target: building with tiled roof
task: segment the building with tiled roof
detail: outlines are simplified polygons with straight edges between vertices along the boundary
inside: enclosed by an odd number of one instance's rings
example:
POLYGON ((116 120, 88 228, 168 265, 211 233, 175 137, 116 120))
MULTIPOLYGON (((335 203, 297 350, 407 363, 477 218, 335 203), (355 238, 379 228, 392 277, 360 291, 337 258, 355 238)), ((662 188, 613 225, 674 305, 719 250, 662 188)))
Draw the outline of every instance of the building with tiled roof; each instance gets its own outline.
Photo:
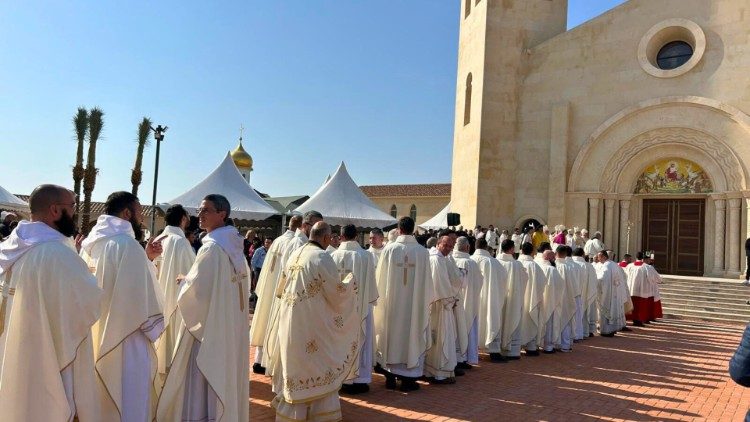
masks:
POLYGON ((390 214, 396 218, 403 216, 410 216, 416 220, 417 224, 421 224, 431 218, 441 210, 450 202, 451 192, 451 183, 441 184, 416 184, 394 185, 382 185, 360 186, 362 192, 385 212, 390 214))

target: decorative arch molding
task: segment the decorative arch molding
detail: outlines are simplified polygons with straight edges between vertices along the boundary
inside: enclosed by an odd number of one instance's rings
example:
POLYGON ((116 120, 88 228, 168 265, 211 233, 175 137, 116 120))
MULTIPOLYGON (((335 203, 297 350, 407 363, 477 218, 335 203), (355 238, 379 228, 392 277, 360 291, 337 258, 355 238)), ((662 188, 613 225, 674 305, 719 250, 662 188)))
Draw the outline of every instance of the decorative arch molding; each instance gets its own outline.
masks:
MULTIPOLYGON (((600 148, 601 140, 607 137, 619 126, 626 121, 637 120, 638 116, 652 110, 677 106, 686 106, 699 108, 721 116, 737 125, 742 131, 750 136, 750 116, 735 107, 719 101, 707 98, 694 96, 672 96, 650 99, 624 109, 609 118, 593 132, 582 146, 571 169, 568 185, 568 192, 575 192, 580 190, 581 178, 586 176, 583 167, 597 148, 600 148)), ((713 139, 731 152, 732 157, 737 157, 732 148, 715 136, 708 135, 713 139)), ((746 181, 747 177, 744 167, 740 164, 742 178, 746 181)), ((712 148, 717 147, 712 144, 712 148)))
POLYGON ((547 225, 546 219, 543 218, 538 215, 534 214, 526 214, 517 219, 515 223, 514 228, 517 227, 521 228, 521 225, 525 222, 529 220, 535 220, 539 222, 543 225, 547 225))
POLYGON ((735 153, 724 143, 703 132, 692 129, 680 128, 663 128, 644 133, 632 139, 618 150, 604 168, 600 183, 600 191, 606 193, 633 193, 637 178, 642 170, 653 161, 664 158, 679 157, 694 161, 705 169, 712 181, 716 192, 745 190, 747 179, 741 162, 735 153))

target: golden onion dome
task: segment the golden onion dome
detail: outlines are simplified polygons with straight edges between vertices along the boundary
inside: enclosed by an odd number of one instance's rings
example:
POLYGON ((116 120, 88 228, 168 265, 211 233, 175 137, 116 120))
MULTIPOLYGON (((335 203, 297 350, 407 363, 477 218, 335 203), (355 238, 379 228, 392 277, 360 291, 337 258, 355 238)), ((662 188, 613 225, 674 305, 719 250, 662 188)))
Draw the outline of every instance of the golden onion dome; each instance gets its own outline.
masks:
POLYGON ((231 156, 236 166, 243 168, 248 168, 252 171, 253 164, 253 160, 250 154, 246 152, 242 145, 242 139, 235 150, 231 152, 231 156))

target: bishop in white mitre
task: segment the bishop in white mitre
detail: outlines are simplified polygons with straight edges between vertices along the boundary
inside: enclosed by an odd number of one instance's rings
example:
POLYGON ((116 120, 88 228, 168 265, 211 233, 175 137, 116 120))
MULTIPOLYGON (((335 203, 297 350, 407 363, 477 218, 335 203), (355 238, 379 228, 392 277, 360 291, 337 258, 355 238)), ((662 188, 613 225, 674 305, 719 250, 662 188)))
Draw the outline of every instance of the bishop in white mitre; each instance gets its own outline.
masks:
POLYGON ((545 354, 555 353, 555 346, 559 344, 562 331, 561 320, 559 316, 562 311, 565 288, 565 283, 558 270, 553 264, 556 254, 549 249, 541 254, 537 254, 535 260, 542 270, 546 280, 542 310, 542 319, 545 329, 544 333, 543 350, 545 354))
MULTIPOLYGON (((343 382, 352 376, 352 367, 357 365, 360 341, 362 319, 357 309, 358 286, 353 271, 342 279, 333 259, 325 250, 331 238, 331 227, 324 222, 318 222, 312 227, 309 243, 292 253, 285 269, 285 287, 281 297, 279 312, 279 353, 273 356, 281 361, 274 373, 274 385, 281 386, 271 404, 276 410, 276 421, 300 420, 333 421, 342 419, 338 392, 343 382)), ((241 403, 247 408, 246 397, 241 403)))
POLYGON ((248 333, 248 312, 247 293, 249 278, 249 269, 243 251, 243 240, 235 227, 226 224, 232 206, 223 195, 210 194, 202 200, 198 213, 200 227, 207 231, 192 268, 181 282, 177 305, 184 322, 170 371, 159 399, 156 415, 156 421, 245 421, 249 420, 248 398, 249 394, 248 333))
POLYGON ((598 300, 600 320, 600 332, 603 337, 613 337, 625 324, 625 313, 623 305, 626 301, 625 292, 622 287, 626 282, 620 267, 615 263, 609 259, 606 251, 600 251, 597 256, 599 263, 595 267, 599 284, 598 291, 598 300))
POLYGON ((140 421, 152 419, 157 397, 157 358, 154 344, 164 330, 163 306, 163 294, 156 277, 156 268, 152 262, 161 252, 161 247, 151 240, 144 250, 139 241, 142 237, 142 208, 136 196, 124 191, 111 194, 105 203, 105 215, 100 216, 81 246, 81 255, 95 275, 99 286, 104 290, 100 318, 93 327, 92 334, 102 420, 140 421))
POLYGON ((369 391, 369 384, 372 380, 373 359, 374 353, 373 308, 376 304, 378 297, 377 286, 375 280, 375 265, 373 256, 361 247, 356 240, 357 230, 355 226, 350 224, 341 228, 341 242, 337 250, 331 254, 341 280, 351 275, 357 286, 357 309, 360 320, 359 351, 359 363, 353 366, 353 378, 345 382, 342 388, 342 392, 350 394, 357 394, 369 391))
POLYGON ((573 262, 581 267, 581 297, 583 313, 582 318, 582 338, 593 337, 595 332, 598 318, 597 302, 598 288, 598 281, 595 268, 592 264, 587 262, 584 256, 584 250, 579 247, 574 249, 573 262))
POLYGON ((156 343, 156 347, 158 362, 158 371, 161 378, 159 384, 163 383, 164 378, 168 372, 177 342, 177 338, 182 328, 182 318, 177 309, 177 302, 179 290, 178 278, 183 278, 190 270, 195 260, 195 252, 185 235, 185 231, 190 223, 189 213, 180 205, 173 205, 168 208, 165 214, 166 228, 156 239, 162 246, 162 256, 155 260, 158 271, 158 280, 164 296, 165 331, 156 343))
POLYGON ((75 195, 67 189, 53 185, 41 185, 34 190, 29 199, 31 221, 21 221, 8 238, 0 244, 0 290, 2 294, 0 306, 0 412, 4 421, 102 421, 97 400, 91 328, 99 317, 102 292, 85 264, 77 254, 70 238, 76 231, 73 215, 75 211, 75 195))
POLYGON ((253 368, 253 373, 265 374, 266 370, 263 360, 264 356, 263 346, 268 328, 276 291, 282 272, 284 264, 282 257, 284 250, 302 224, 302 216, 296 215, 289 220, 288 229, 280 236, 274 240, 266 255, 266 260, 261 270, 256 287, 257 300, 250 329, 250 345, 256 347, 253 368))
POLYGON ((524 299, 521 323, 521 343, 526 352, 526 356, 539 356, 538 348, 541 344, 544 332, 543 306, 544 292, 546 285, 546 279, 542 269, 535 261, 533 255, 533 245, 529 243, 521 245, 521 254, 517 260, 525 267, 528 278, 524 299))
MULTIPOLYGON (((295 232, 291 239, 285 245, 281 256, 282 268, 282 272, 277 283, 273 296, 267 328, 264 334, 263 345, 263 357, 261 362, 267 376, 271 377, 281 362, 275 355, 278 350, 279 342, 278 331, 280 299, 282 294, 286 287, 284 283, 287 279, 284 273, 288 263, 289 258, 293 252, 307 244, 309 240, 309 234, 314 224, 323 220, 322 215, 316 211, 312 210, 305 213, 300 226, 295 232)), ((273 392, 278 393, 281 387, 274 384, 272 387, 273 392)))
POLYGON ((430 330, 430 308, 434 295, 428 251, 418 243, 413 235, 415 224, 411 217, 402 217, 398 223, 399 236, 385 246, 376 271, 376 282, 380 297, 373 313, 374 317, 377 369, 386 376, 386 388, 395 390, 398 377, 401 381, 401 391, 412 391, 418 389, 417 379, 423 375, 425 352, 433 345, 430 330))
POLYGON ((477 263, 483 278, 483 283, 479 301, 478 322, 479 348, 488 351, 492 362, 505 362, 506 360, 501 353, 501 336, 503 324, 505 298, 507 294, 507 273, 503 265, 493 257, 486 240, 479 237, 476 242, 476 247, 471 259, 477 263))
POLYGON ((467 237, 459 237, 456 242, 456 245, 452 253, 452 257, 460 271, 464 280, 463 287, 461 292, 462 304, 465 316, 465 330, 467 334, 467 345, 466 352, 458 357, 458 367, 461 369, 470 369, 479 362, 478 350, 479 346, 479 314, 481 293, 484 281, 479 265, 469 256, 470 246, 467 237))
POLYGON ((507 279, 507 293, 505 299, 502 335, 501 353, 507 360, 515 360, 520 359, 520 354, 522 343, 522 336, 521 323, 524 305, 524 301, 528 279, 524 265, 514 258, 515 248, 512 240, 506 240, 500 247, 502 253, 498 258, 499 262, 504 268, 507 279))

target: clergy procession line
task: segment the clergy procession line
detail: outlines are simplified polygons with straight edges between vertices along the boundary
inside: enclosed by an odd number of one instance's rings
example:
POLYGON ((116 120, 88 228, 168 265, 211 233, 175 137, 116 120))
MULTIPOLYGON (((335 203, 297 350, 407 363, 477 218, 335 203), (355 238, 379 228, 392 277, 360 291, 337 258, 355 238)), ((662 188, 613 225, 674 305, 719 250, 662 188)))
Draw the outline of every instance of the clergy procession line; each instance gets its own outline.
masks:
POLYGON ((403 216, 385 244, 382 230, 370 231, 370 250, 360 247, 356 226, 341 226, 341 243, 334 248, 332 229, 316 210, 291 217, 288 230, 271 244, 258 278, 256 309, 248 332, 249 269, 240 235, 229 218, 231 206, 222 194, 206 195, 198 210, 199 226, 204 232, 197 256, 184 234, 191 218, 180 204, 166 210, 166 229, 145 242, 139 198, 129 192, 115 192, 106 199, 105 211, 86 237, 76 235, 74 193, 57 185, 40 185, 30 195, 31 221, 21 221, 0 247, 0 406, 3 421, 247 421, 249 417, 249 343, 257 348, 253 370, 271 376, 277 420, 341 420, 339 394, 367 393, 374 371, 385 375, 387 389, 418 390, 420 378, 435 384, 451 384, 479 361, 479 351, 488 352, 493 363, 544 353, 570 352, 573 344, 599 331, 605 337, 625 328, 626 311, 643 324, 660 316, 657 272, 644 260, 622 268, 610 260, 601 241, 586 245, 595 263, 587 262, 583 248, 552 244, 540 235, 522 243, 518 260, 513 239, 503 239, 497 260, 484 235, 474 242, 450 230, 439 231, 435 247, 428 250, 414 237, 415 221, 403 216))
POLYGON ((442 230, 424 246, 415 237, 415 221, 403 216, 385 244, 382 230, 369 232, 370 249, 364 250, 356 240, 358 230, 352 225, 342 227, 340 247, 330 246, 330 229, 319 213, 313 211, 290 219, 289 229, 271 244, 255 290, 258 296, 250 331, 250 343, 257 348, 252 371, 271 377, 276 420, 341 420, 339 395, 368 393, 373 371, 385 375, 387 389, 419 390, 418 379, 435 384, 450 384, 479 362, 479 350, 489 353, 490 361, 501 363, 520 359, 522 349, 527 357, 568 351, 597 331, 607 338, 626 328, 626 313, 638 326, 662 317, 658 291, 660 277, 645 255, 639 252, 637 262, 613 262, 598 233, 581 247, 572 248, 576 240, 565 236, 565 227, 558 227, 554 237, 545 234, 546 227, 536 227, 533 235, 526 233, 517 256, 515 241, 502 238, 497 259, 485 233, 476 236, 474 253, 468 238, 452 230, 442 230))

